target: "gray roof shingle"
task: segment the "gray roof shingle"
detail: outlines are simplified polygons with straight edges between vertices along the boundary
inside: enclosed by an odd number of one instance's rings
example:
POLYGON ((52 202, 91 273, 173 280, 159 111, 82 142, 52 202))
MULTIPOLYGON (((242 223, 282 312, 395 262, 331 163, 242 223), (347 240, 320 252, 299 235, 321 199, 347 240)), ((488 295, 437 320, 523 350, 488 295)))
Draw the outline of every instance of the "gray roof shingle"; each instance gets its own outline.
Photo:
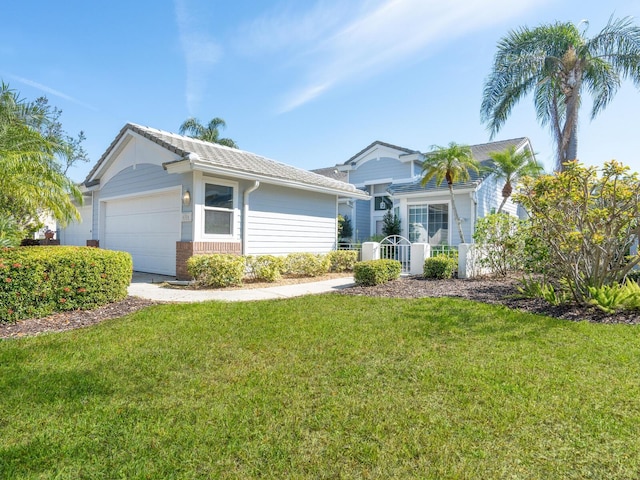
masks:
MULTIPOLYGON (((513 145, 518 149, 525 145, 529 140, 524 136, 519 138, 511 139, 470 146, 474 158, 480 163, 482 167, 486 167, 491 162, 490 153, 504 150, 513 145)), ((447 189, 448 187, 445 182, 436 187, 435 179, 431 179, 425 186, 420 185, 420 181, 409 182, 400 184, 392 184, 387 190, 393 195, 398 195, 432 191, 440 189, 447 189)), ((462 189, 476 187, 489 175, 481 169, 479 173, 473 171, 469 171, 470 177, 469 181, 455 184, 453 189, 462 189)))
POLYGON ((288 165, 248 152, 152 128, 131 123, 127 123, 114 140, 91 171, 85 180, 86 184, 94 184, 96 179, 92 179, 102 163, 104 163, 126 132, 130 130, 146 138, 181 157, 176 162, 195 157, 206 164, 233 172, 237 176, 241 178, 251 178, 259 176, 263 182, 268 180, 292 182, 308 188, 327 189, 346 194, 355 194, 362 197, 362 192, 356 189, 353 185, 313 172, 288 165))

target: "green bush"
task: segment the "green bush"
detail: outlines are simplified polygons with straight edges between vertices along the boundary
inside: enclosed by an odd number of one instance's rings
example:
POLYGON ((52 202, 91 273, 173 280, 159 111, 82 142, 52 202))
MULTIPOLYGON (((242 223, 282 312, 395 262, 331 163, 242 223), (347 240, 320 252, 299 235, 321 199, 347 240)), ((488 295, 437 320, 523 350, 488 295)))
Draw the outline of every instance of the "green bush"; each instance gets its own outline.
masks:
POLYGON ((285 259, 285 266, 284 270, 286 274, 293 276, 308 277, 314 277, 323 275, 329 272, 330 264, 330 260, 328 256, 303 252, 297 252, 295 253, 290 253, 285 259))
POLYGON ((626 283, 610 285, 604 285, 600 287, 589 287, 589 291, 591 296, 589 303, 597 307, 607 313, 614 313, 618 310, 640 310, 640 286, 633 280, 627 278, 626 283))
POLYGON ((378 260, 373 260, 358 262, 354 266, 354 280, 357 285, 368 286, 372 286, 382 284, 400 277, 401 271, 401 264, 398 260, 382 259, 378 260))
POLYGON ((20 319, 46 316, 57 311, 93 308, 123 299, 127 296, 127 288, 130 282, 132 273, 132 259, 128 253, 105 250, 87 247, 57 247, 19 247, 0 250, 0 321, 15 321, 20 319))
POLYGON ((458 259, 440 255, 441 256, 426 258, 424 264, 424 277, 430 279, 445 279, 452 278, 458 267, 458 259))
POLYGON ((187 269, 190 275, 195 279, 196 285, 203 287, 212 287, 217 288, 241 285, 245 272, 245 258, 239 255, 227 254, 207 254, 203 255, 196 255, 189 258, 187 262, 187 269))
POLYGON ((258 256, 246 256, 247 273, 249 277, 257 281, 272 282, 278 281, 280 279, 285 267, 285 258, 271 255, 260 255, 258 256))
POLYGON ((505 213, 492 214, 478 219, 473 236, 479 256, 478 262, 480 266, 488 268, 492 274, 504 277, 511 271, 524 269, 525 249, 527 239, 525 234, 527 230, 523 221, 505 213))
POLYGON ((353 271, 354 266, 358 259, 358 251, 354 250, 337 250, 327 253, 330 263, 330 269, 332 272, 336 272, 353 271))

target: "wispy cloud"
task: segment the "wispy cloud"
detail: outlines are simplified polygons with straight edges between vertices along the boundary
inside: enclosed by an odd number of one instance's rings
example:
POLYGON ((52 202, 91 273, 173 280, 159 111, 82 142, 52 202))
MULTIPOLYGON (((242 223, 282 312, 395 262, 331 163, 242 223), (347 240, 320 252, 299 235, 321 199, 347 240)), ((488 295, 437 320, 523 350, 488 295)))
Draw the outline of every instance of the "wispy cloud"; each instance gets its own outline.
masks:
POLYGON ((287 48, 295 52, 291 57, 303 73, 303 81, 288 94, 282 104, 280 112, 293 110, 316 98, 336 86, 349 80, 377 74, 416 57, 424 58, 436 48, 454 39, 491 26, 518 15, 542 3, 538 0, 521 0, 517 3, 510 0, 459 0, 453 1, 431 0, 362 0, 358 2, 318 2, 312 9, 295 15, 288 11, 255 20, 252 25, 256 32, 250 39, 254 41, 254 46, 265 51, 287 48), (350 3, 350 8, 343 7, 343 3, 350 3))
POLYGON ((222 47, 203 30, 198 30, 198 18, 190 12, 189 7, 186 0, 175 0, 175 10, 180 42, 186 63, 186 100, 188 112, 193 115, 202 99, 206 86, 208 76, 222 56, 222 47))
POLYGON ((42 91, 47 94, 58 97, 91 110, 94 111, 98 111, 98 109, 91 105, 83 102, 75 98, 60 91, 47 86, 32 80, 26 78, 11 74, 7 74, 7 78, 8 77, 18 82, 32 87, 42 91))

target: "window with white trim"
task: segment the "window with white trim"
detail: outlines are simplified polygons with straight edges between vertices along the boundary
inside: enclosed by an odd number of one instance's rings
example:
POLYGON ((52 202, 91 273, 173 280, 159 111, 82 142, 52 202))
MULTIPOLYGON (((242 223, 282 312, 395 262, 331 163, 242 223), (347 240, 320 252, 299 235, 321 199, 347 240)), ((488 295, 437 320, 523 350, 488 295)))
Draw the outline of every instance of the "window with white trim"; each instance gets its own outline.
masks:
POLYGON ((449 238, 449 206, 446 204, 432 204, 410 205, 408 214, 409 230, 409 240, 412 242, 422 242, 434 245, 448 244, 449 238))
POLYGON ((210 183, 205 183, 204 214, 204 235, 232 235, 234 230, 234 213, 235 207, 234 203, 235 195, 235 190, 233 186, 210 183))

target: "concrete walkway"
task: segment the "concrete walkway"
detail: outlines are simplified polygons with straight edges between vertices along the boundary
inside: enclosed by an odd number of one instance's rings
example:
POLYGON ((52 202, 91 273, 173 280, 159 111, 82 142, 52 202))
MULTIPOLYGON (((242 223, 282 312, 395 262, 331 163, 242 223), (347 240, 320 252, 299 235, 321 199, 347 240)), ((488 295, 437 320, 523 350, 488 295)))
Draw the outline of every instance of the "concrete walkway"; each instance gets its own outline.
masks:
POLYGON ((160 287, 163 282, 174 280, 174 277, 138 272, 134 272, 131 284, 128 289, 129 295, 164 302, 198 302, 214 300, 225 301, 247 301, 264 300, 284 298, 335 291, 354 284, 353 277, 345 277, 322 281, 254 289, 213 290, 193 290, 185 288, 172 288, 160 287))

